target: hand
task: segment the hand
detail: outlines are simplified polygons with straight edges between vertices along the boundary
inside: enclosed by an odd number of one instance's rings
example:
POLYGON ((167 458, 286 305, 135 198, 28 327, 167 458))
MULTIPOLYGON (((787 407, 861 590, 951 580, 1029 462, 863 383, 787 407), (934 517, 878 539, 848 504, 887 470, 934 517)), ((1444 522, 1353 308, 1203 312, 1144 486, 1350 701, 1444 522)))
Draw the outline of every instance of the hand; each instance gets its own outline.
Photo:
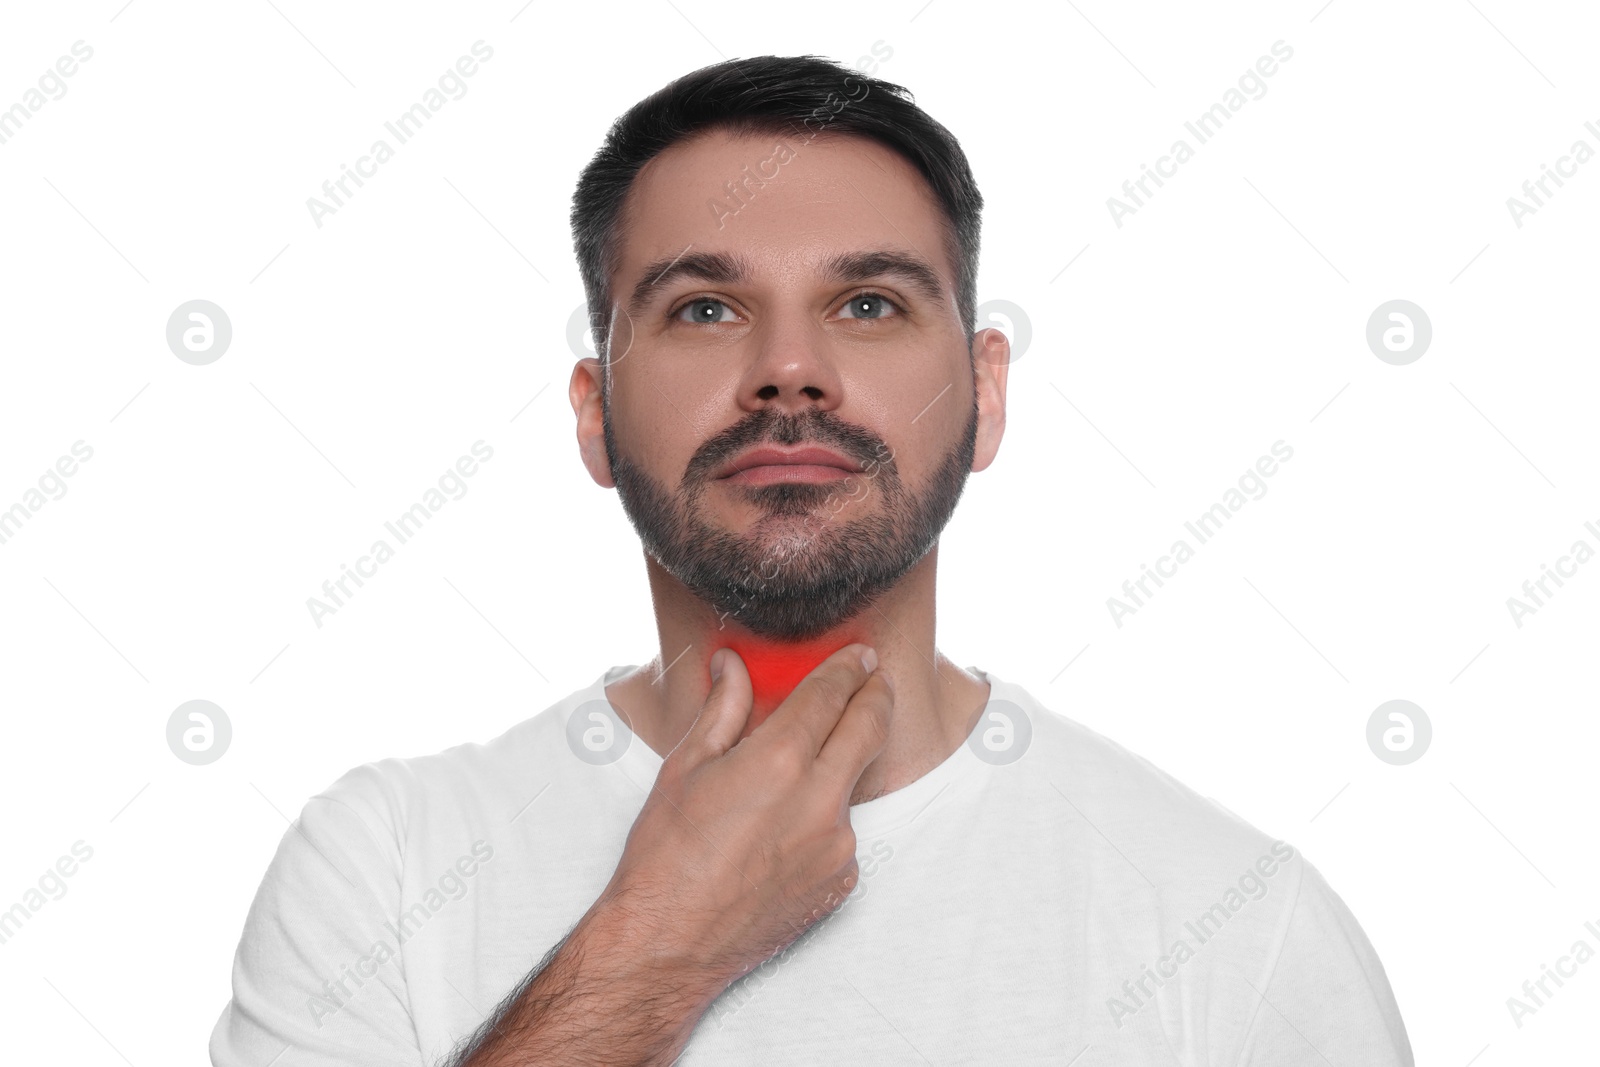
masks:
POLYGON ((725 647, 712 655, 712 688, 694 725, 664 760, 653 789, 631 829, 620 862, 601 900, 629 916, 629 929, 648 941, 651 954, 691 982, 702 982, 711 1000, 735 979, 784 948, 843 901, 857 878, 856 838, 849 820, 849 800, 865 767, 877 757, 887 739, 893 699, 890 682, 876 671, 877 653, 863 644, 850 644, 817 666, 749 738, 740 739, 752 710, 751 678, 738 655, 725 647))

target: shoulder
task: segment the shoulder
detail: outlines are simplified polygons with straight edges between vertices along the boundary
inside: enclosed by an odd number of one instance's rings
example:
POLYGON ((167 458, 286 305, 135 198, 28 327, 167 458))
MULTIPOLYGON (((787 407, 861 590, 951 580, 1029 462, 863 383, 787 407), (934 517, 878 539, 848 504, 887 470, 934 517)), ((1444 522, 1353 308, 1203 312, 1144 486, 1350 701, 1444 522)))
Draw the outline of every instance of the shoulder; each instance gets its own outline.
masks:
POLYGON ((358 817, 377 839, 391 841, 402 852, 406 841, 442 822, 505 823, 532 794, 529 784, 548 779, 550 766, 563 750, 568 715, 587 700, 604 699, 603 676, 486 741, 464 742, 437 752, 407 757, 384 757, 350 768, 309 800, 306 811, 335 810, 358 817))
POLYGON ((994 694, 1015 704, 1029 720, 1032 733, 1029 750, 1017 764, 1026 798, 1016 801, 1048 814, 1034 832, 1049 831, 1061 840, 1072 865, 1083 870, 1082 878, 1153 920, 1164 933, 1187 936, 1186 922, 1205 930, 1224 923, 1270 957, 1281 943, 1297 910, 1324 900, 1330 913, 1344 907, 1294 845, 1266 832, 1122 744, 1044 705, 1020 686, 1001 683, 994 694))
POLYGON ((999 694, 1023 709, 1034 733, 1024 763, 1033 804, 1044 807, 1057 792, 1068 802, 1049 821, 1066 842, 1067 872, 1091 899, 1084 904, 1103 956, 1115 960, 1129 980, 1108 1004, 1119 1025, 1143 1011, 1156 989, 1164 987, 1157 1011, 1171 1034, 1184 1032, 1186 1019, 1201 1014, 1220 1021, 1209 1039, 1232 1057, 1247 1048, 1246 1064, 1299 1062, 1307 1035, 1324 1048, 1350 1053, 1340 1062, 1410 1064, 1409 1046, 1383 967, 1355 916, 1318 869, 1290 843, 1274 838, 1117 742, 1045 706, 1018 686, 1001 686, 999 694), (1295 1022, 1261 1006, 1269 1001, 1295 1022))
POLYGON ((1000 682, 993 688, 991 706, 997 698, 1020 708, 1031 730, 1030 749, 1019 763, 1028 763, 1032 780, 1060 794, 1076 817, 1091 823, 1131 857, 1155 881, 1159 872, 1175 883, 1187 882, 1203 872, 1253 864, 1256 858, 1277 856, 1279 863, 1293 856, 1293 849, 1250 824, 1216 800, 1203 795, 1136 752, 1039 701, 1019 684, 1000 682))

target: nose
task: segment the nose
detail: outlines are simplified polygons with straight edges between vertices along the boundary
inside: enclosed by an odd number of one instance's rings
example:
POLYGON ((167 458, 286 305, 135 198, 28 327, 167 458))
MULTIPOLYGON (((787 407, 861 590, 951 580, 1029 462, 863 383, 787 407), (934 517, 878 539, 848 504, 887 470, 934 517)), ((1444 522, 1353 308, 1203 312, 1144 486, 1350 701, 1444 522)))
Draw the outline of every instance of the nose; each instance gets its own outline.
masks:
POLYGON ((740 406, 751 411, 775 407, 786 414, 797 414, 808 408, 834 410, 842 403, 842 382, 835 354, 821 325, 796 312, 770 316, 750 337, 751 350, 738 391, 740 406))

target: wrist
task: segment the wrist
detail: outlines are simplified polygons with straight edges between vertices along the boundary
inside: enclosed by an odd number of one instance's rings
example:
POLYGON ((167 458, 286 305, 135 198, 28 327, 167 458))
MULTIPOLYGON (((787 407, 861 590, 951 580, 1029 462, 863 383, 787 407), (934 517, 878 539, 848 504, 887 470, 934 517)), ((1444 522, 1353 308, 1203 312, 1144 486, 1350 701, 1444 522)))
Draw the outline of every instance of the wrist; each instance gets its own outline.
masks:
POLYGON ((683 923, 655 915, 627 892, 609 889, 585 915, 573 937, 582 936, 585 956, 596 968, 621 980, 660 990, 661 1000, 674 1001, 697 1019, 737 975, 722 975, 705 957, 704 946, 696 942, 683 923))

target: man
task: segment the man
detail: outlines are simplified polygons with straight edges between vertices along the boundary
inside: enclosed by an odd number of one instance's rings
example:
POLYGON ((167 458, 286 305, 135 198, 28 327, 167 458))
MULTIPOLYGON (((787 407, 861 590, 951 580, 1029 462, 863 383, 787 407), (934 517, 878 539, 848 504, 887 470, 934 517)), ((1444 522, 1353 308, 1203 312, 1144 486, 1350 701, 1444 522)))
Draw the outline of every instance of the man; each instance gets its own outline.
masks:
POLYGON ((212 1061, 224 1067, 323 1064, 712 1064, 966 1063, 1411 1065, 1409 1043, 1382 966, 1349 910, 1301 856, 989 671, 959 668, 934 648, 936 545, 969 473, 993 462, 1003 433, 1009 347, 999 330, 974 331, 980 197, 957 141, 894 86, 818 59, 765 57, 706 67, 666 86, 619 118, 578 184, 572 223, 601 358, 581 360, 569 384, 582 460, 597 484, 616 487, 643 544, 661 645, 647 666, 620 667, 490 742, 355 768, 310 802, 279 848, 248 917, 234 970, 234 996, 211 1038, 212 1061))

